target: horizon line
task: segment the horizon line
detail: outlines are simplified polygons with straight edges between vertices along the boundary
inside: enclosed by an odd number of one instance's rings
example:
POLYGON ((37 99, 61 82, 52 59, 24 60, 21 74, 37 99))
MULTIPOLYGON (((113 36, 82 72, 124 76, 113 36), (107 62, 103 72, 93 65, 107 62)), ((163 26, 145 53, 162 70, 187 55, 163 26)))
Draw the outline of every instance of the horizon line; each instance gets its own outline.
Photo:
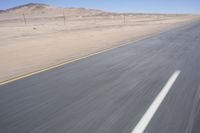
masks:
POLYGON ((26 2, 28 3, 20 4, 3 9, 1 7, 0 10, 4 11, 14 8, 22 6, 25 6, 31 4, 38 4, 50 6, 60 8, 78 8, 87 9, 96 10, 100 10, 105 12, 114 13, 118 13, 133 14, 167 14, 171 15, 169 14, 176 15, 200 15, 200 12, 195 12, 189 13, 185 12, 181 13, 169 12, 144 12, 146 11, 142 12, 134 11, 135 12, 125 11, 120 11, 106 10, 98 8, 91 8, 79 6, 61 6, 53 4, 38 2, 26 2))

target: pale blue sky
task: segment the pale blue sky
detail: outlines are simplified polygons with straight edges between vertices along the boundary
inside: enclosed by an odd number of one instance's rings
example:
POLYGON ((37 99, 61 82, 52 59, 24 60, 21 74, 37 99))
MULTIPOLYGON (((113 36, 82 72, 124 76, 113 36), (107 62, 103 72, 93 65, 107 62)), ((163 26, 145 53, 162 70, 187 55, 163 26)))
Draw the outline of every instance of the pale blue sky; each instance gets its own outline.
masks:
POLYGON ((0 9, 6 9, 15 6, 28 3, 44 3, 62 7, 81 7, 88 8, 99 9, 107 11, 120 12, 131 12, 152 13, 200 13, 200 0, 0 0, 0 9))

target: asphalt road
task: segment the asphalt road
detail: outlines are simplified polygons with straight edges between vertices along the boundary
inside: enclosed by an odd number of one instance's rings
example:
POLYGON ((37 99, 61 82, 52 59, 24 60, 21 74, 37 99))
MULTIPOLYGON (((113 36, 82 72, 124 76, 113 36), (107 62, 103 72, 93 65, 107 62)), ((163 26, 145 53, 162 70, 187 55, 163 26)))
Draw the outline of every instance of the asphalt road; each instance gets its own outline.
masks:
POLYGON ((0 86, 0 133, 131 133, 149 107, 163 88, 168 80, 175 71, 180 70, 180 75, 179 75, 151 120, 143 133, 200 133, 200 22, 193 22, 186 25, 169 31, 138 42, 126 45, 116 49, 71 63, 55 69, 48 71, 23 79, 4 85, 0 86))

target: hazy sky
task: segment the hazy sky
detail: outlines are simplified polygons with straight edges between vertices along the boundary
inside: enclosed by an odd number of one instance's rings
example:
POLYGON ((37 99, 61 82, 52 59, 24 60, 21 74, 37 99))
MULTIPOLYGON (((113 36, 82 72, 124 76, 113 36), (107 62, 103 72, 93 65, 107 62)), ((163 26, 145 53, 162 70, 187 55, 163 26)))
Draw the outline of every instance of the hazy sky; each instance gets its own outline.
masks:
POLYGON ((88 8, 99 9, 107 11, 122 12, 128 12, 155 13, 200 13, 200 0, 0 0, 0 9, 6 9, 15 6, 28 3, 44 3, 62 7, 83 7, 88 8))

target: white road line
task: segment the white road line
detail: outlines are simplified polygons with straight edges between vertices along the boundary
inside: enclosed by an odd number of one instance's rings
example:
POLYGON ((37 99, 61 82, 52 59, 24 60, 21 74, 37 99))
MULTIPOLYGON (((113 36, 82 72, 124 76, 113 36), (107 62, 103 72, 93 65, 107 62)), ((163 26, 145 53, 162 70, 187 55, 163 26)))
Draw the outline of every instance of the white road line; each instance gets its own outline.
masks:
POLYGON ((157 96, 153 102, 145 113, 141 119, 135 127, 131 133, 143 133, 146 128, 154 115, 157 110, 164 99, 172 86, 176 80, 180 73, 180 70, 178 70, 173 73, 173 74, 167 82, 161 91, 157 96))

